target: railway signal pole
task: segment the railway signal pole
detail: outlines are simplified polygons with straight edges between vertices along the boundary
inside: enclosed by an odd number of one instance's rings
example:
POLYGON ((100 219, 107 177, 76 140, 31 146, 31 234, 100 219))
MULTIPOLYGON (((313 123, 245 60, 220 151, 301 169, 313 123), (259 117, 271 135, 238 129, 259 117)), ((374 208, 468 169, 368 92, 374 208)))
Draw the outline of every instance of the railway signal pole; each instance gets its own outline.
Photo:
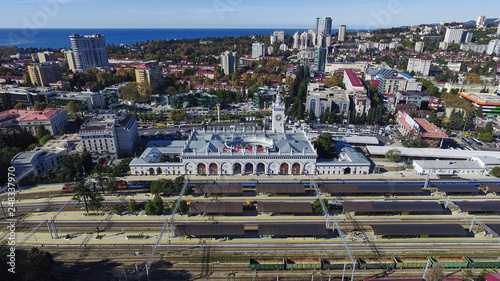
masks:
POLYGON ((149 276, 149 269, 151 265, 155 255, 157 249, 161 241, 163 235, 166 230, 167 230, 167 234, 168 238, 167 243, 167 248, 169 244, 171 236, 175 236, 174 229, 174 218, 179 207, 182 199, 186 191, 189 184, 189 177, 187 177, 185 181, 184 185, 180 193, 173 211, 171 217, 166 219, 161 230, 157 240, 154 246, 153 245, 153 250, 150 256, 148 261, 145 266, 148 281, 150 281, 149 276), (169 227, 169 223, 170 225, 170 230, 169 227))
MULTIPOLYGON (((334 221, 334 226, 332 227, 332 231, 336 228, 346 250, 346 252, 349 258, 353 264, 353 268, 352 272, 351 281, 354 280, 354 276, 355 268, 356 261, 351 252, 344 235, 336 218, 334 218, 333 223, 334 221)), ((326 227, 329 228, 330 223, 331 219, 330 219, 328 210, 324 203, 324 202, 320 194, 319 189, 315 181, 314 182, 314 177, 312 174, 310 183, 314 186, 316 194, 324 212, 325 216, 326 223, 326 227)), ((345 272, 345 267, 344 270, 345 272)))

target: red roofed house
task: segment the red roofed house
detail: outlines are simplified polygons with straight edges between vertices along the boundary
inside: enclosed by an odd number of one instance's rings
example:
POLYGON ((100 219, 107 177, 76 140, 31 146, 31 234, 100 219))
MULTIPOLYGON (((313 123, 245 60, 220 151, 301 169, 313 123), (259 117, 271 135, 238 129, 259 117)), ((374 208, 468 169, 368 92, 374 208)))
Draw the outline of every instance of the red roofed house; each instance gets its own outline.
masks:
POLYGON ((414 134, 422 138, 423 144, 427 147, 437 147, 441 145, 443 140, 448 137, 444 132, 435 125, 427 120, 426 118, 411 118, 408 113, 404 111, 398 116, 397 121, 399 125, 398 129, 401 133, 401 134, 405 135, 413 131, 414 134))
POLYGON ((356 94, 357 93, 361 94, 366 92, 364 85, 357 75, 356 74, 352 69, 347 69, 345 70, 344 71, 344 77, 343 81, 348 92, 352 92, 352 94, 356 94))
POLYGON ((57 108, 48 108, 42 111, 29 110, 13 109, 1 112, 0 113, 0 123, 2 127, 7 124, 10 126, 19 126, 26 129, 32 133, 36 135, 36 129, 39 125, 43 125, 52 134, 57 134, 60 130, 68 125, 68 119, 67 114, 65 109, 57 108), (13 122, 6 123, 1 120, 12 120, 13 122), (15 121, 12 119, 15 118, 15 121))

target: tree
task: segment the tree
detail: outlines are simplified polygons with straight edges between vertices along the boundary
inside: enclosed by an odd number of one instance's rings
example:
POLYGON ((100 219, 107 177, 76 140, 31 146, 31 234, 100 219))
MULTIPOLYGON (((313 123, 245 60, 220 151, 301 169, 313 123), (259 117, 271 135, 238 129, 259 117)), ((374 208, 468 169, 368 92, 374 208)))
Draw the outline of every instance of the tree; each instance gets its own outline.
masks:
POLYGON ((439 263, 438 263, 428 270, 425 279, 428 281, 441 281, 445 278, 444 269, 443 265, 439 263))
POLYGON ((497 167, 493 167, 492 171, 491 169, 491 174, 496 177, 500 177, 500 166, 495 166, 497 167))
POLYGON ((182 109, 178 109, 180 110, 172 110, 170 113, 170 119, 173 121, 182 121, 186 119, 187 115, 187 114, 186 110, 182 109))
POLYGON ((46 135, 50 135, 50 131, 49 131, 41 124, 37 126, 36 130, 36 134, 39 139, 41 139, 46 135))
POLYGON ((155 215, 155 208, 153 204, 153 202, 150 202, 146 203, 145 207, 146 215, 155 215))
POLYGON ((316 147, 319 158, 324 159, 333 159, 338 157, 338 152, 332 138, 332 134, 328 133, 323 133, 318 136, 318 138, 316 142, 316 147))
MULTIPOLYGON (((318 213, 322 213, 324 212, 320 202, 319 199, 316 199, 313 203, 312 207, 314 212, 318 213)), ((323 202, 328 212, 329 206, 328 201, 325 199, 323 199, 323 202)))
POLYGON ((159 195, 158 196, 157 194, 153 200, 153 204, 154 210, 156 215, 162 215, 164 212, 164 206, 163 201, 159 195))
POLYGON ((80 112, 82 111, 82 110, 78 104, 75 101, 71 100, 66 106, 65 108, 68 113, 72 115, 76 115, 80 112))
POLYGON ((478 117, 482 117, 483 115, 483 108, 481 104, 477 109, 476 112, 476 116, 478 117))
POLYGON ((26 106, 21 102, 17 103, 14 107, 14 109, 26 109, 26 106))
POLYGON ((108 178, 107 187, 108 192, 112 193, 116 192, 116 191, 118 187, 118 181, 114 175, 112 174, 108 174, 108 178))
POLYGON ((385 154, 385 158, 389 159, 391 161, 395 162, 400 161, 401 157, 400 155, 400 151, 398 150, 392 149, 386 152, 388 153, 385 154))
POLYGON ((34 110, 41 111, 42 111, 48 107, 49 105, 47 103, 41 102, 35 102, 34 106, 34 110))
POLYGON ((29 251, 21 249, 16 249, 15 256, 16 263, 15 266, 15 274, 11 274, 7 272, 9 265, 10 259, 9 255, 11 251, 9 246, 5 243, 0 243, 0 268, 5 275, 10 275, 5 280, 15 281, 34 280, 44 281, 57 280, 57 278, 50 273, 52 268, 55 264, 52 256, 49 252, 43 251, 35 247, 31 248, 29 251))
POLYGON ((45 135, 40 139, 39 143, 41 147, 42 146, 45 145, 48 141, 54 139, 54 137, 50 135, 45 135))
POLYGON ((97 214, 99 209, 100 208, 102 207, 102 201, 104 201, 104 198, 97 192, 99 191, 92 191, 91 194, 89 205, 92 210, 96 210, 97 214))
MULTIPOLYGON (((188 206, 186 201, 185 200, 181 200, 179 204, 179 206, 177 210, 177 213, 184 213, 188 211, 188 206)), ((178 199, 177 199, 170 205, 170 209, 173 213, 176 204, 177 204, 178 199)))
POLYGON ((119 215, 123 213, 124 209, 123 205, 121 204, 119 204, 114 206, 113 205, 112 209, 114 213, 119 215))
POLYGON ((474 73, 469 73, 466 79, 467 82, 469 83, 476 84, 480 84, 481 82, 480 76, 478 74, 474 73))
POLYGON ((76 201, 79 203, 83 201, 85 205, 85 208, 88 215, 89 211, 88 206, 92 196, 92 192, 89 186, 83 181, 79 181, 75 186, 73 189, 74 194, 72 199, 76 201))
POLYGON ((139 209, 137 204, 135 200, 134 199, 130 199, 128 206, 128 212, 137 212, 139 209))
POLYGON ((403 146, 408 147, 413 147, 418 148, 422 146, 422 143, 421 138, 415 135, 412 129, 412 131, 403 136, 401 142, 403 146))
POLYGON ((325 124, 323 123, 327 123, 329 119, 331 114, 330 112, 330 108, 328 107, 327 107, 321 116, 320 121, 320 123, 325 124))
POLYGON ((173 190, 172 189, 173 184, 171 180, 167 179, 161 179, 153 182, 152 183, 150 188, 150 192, 155 195, 157 195, 167 193, 171 194, 173 190))

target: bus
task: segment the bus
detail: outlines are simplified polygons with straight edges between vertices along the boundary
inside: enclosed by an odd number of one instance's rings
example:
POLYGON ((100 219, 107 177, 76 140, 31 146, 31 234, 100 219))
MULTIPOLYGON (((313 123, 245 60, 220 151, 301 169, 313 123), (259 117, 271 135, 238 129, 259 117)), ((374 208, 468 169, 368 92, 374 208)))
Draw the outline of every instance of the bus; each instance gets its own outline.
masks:
POLYGON ((166 128, 166 125, 164 124, 159 124, 158 123, 157 128, 166 128))

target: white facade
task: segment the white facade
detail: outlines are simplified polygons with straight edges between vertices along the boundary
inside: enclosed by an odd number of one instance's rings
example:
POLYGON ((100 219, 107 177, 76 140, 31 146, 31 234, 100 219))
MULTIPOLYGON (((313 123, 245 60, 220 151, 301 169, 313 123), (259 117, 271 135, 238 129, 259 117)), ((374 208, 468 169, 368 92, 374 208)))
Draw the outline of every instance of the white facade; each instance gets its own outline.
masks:
POLYGON ((277 42, 284 42, 285 38, 285 32, 282 30, 278 30, 273 32, 273 36, 276 36, 277 40, 277 42))
POLYGON ((298 31, 295 34, 294 32, 293 39, 293 49, 299 49, 300 47, 300 35, 298 31))
POLYGON ((346 25, 340 25, 339 29, 338 40, 339 42, 343 42, 345 41, 346 25))
POLYGON ((66 155, 66 149, 57 147, 45 147, 41 148, 37 148, 32 151, 20 152, 12 159, 11 164, 16 169, 16 173, 20 174, 21 173, 34 167, 34 174, 39 175, 44 174, 47 170, 58 169, 61 167, 62 161, 61 161, 63 156, 66 155))
POLYGON ((226 75, 234 73, 237 69, 237 54, 236 52, 226 51, 221 54, 221 67, 226 75))
POLYGON ((270 35, 270 43, 271 45, 277 43, 277 36, 274 35, 270 35))
POLYGON ((252 44, 252 58, 260 58, 265 56, 265 44, 257 42, 256 42, 252 44))
POLYGON ((423 52, 424 48, 424 42, 422 41, 418 41, 420 42, 416 42, 415 47, 415 51, 418 52, 423 52))
POLYGON ((300 45, 299 49, 302 50, 309 48, 310 45, 311 47, 311 35, 307 32, 303 32, 300 36, 300 45))
POLYGON ((478 16, 478 17, 476 21, 476 28, 482 28, 486 27, 486 16, 478 16))
POLYGON ((72 50, 74 54, 75 62, 75 66, 77 71, 84 71, 87 69, 95 67, 109 68, 108 56, 106 46, 105 40, 105 36, 100 34, 86 35, 84 36, 77 34, 70 35, 70 39, 72 46, 72 50))
POLYGON ((462 41, 462 37, 464 30, 465 29, 460 29, 448 28, 445 35, 444 42, 448 43, 459 43, 462 41))
POLYGON ((278 93, 276 96, 276 101, 272 106, 272 131, 275 132, 280 133, 284 133, 285 131, 284 120, 286 116, 285 115, 285 105, 282 101, 281 99, 281 95, 278 93))
POLYGON ((491 173, 492 168, 496 166, 500 166, 500 160, 497 158, 485 156, 478 157, 472 157, 467 160, 414 160, 413 163, 414 171, 420 174, 452 175, 461 174, 470 174, 487 175, 491 173))
POLYGON ((216 131, 199 131, 193 130, 190 137, 187 141, 171 141, 164 147, 148 147, 141 156, 132 160, 130 167, 132 175, 158 175, 162 174, 211 175, 279 174, 290 175, 313 174, 345 174, 349 173, 368 174, 371 166, 370 162, 361 154, 345 143, 336 145, 340 155, 338 159, 317 161, 318 154, 303 131, 284 131, 284 105, 279 94, 276 101, 273 105, 272 124, 272 131, 263 131, 239 129, 216 131))
POLYGON ((468 51, 482 53, 487 51, 488 47, 488 45, 470 44, 461 44, 460 49, 464 51, 468 51))
POLYGON ((331 34, 332 19, 329 17, 325 17, 327 18, 317 18, 316 21, 316 33, 319 34, 321 33, 326 34, 331 34))
POLYGON ((136 117, 130 114, 125 114, 121 116, 117 116, 113 114, 102 114, 94 117, 83 125, 82 126, 78 135, 81 138, 82 148, 87 150, 93 154, 101 155, 105 156, 109 155, 112 157, 117 158, 131 156, 139 139, 136 117))
POLYGON ((333 109, 337 113, 343 112, 347 113, 349 110, 350 101, 346 90, 344 90, 338 87, 325 88, 323 84, 313 83, 309 83, 308 88, 308 92, 306 100, 306 110, 308 111, 313 110, 316 117, 320 117, 324 112, 328 107, 331 113, 333 109))
POLYGON ((447 66, 449 70, 457 72, 460 71, 461 67, 461 62, 449 62, 448 61, 447 66))
POLYGON ((414 71, 416 73, 420 73, 424 76, 428 76, 430 71, 431 64, 431 60, 427 59, 413 58, 409 58, 407 69, 408 72, 414 71))
POLYGON ((491 40, 487 48, 487 49, 486 53, 490 55, 494 54, 499 55, 500 55, 500 39, 493 39, 495 40, 491 40))

